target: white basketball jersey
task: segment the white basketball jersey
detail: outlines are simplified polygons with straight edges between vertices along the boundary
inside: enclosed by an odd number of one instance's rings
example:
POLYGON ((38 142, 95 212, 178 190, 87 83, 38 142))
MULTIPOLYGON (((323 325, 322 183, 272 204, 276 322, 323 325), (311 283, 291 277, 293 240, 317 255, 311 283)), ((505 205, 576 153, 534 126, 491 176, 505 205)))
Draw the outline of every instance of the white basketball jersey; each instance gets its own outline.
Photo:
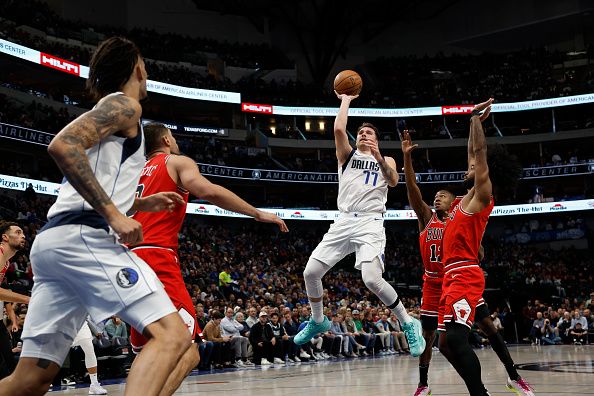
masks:
MULTIPOLYGON (((93 172, 98 181, 119 211, 125 214, 133 205, 141 172, 146 162, 144 144, 144 137, 141 123, 139 122, 137 137, 129 138, 111 135, 103 139, 96 145, 86 151, 93 172)), ((80 213, 84 213, 87 218, 89 214, 94 214, 96 218, 100 217, 66 179, 64 178, 56 201, 48 211, 48 217, 50 221, 57 216, 61 218, 65 216, 70 217, 75 213, 78 220, 80 213)))
POLYGON ((372 155, 367 155, 362 153, 357 150, 353 150, 345 163, 338 168, 339 186, 337 205, 340 212, 357 212, 361 213, 370 212, 379 212, 384 213, 386 210, 385 206, 387 199, 388 185, 384 177, 379 164, 372 155))

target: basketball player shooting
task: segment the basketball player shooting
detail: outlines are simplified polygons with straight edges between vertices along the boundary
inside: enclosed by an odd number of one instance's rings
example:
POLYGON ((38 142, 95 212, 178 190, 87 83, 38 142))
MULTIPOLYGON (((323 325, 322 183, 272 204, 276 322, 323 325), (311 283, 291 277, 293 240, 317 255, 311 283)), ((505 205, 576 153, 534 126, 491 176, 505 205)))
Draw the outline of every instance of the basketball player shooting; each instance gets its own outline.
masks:
POLYGON ((315 335, 329 330, 331 325, 327 317, 323 316, 323 287, 321 279, 337 262, 352 252, 356 253, 356 268, 360 270, 365 284, 378 298, 394 312, 402 325, 413 356, 419 356, 425 348, 425 341, 422 336, 420 322, 409 316, 393 287, 382 276, 384 269, 384 253, 386 241, 385 230, 383 224, 388 187, 395 187, 398 181, 395 159, 381 156, 378 145, 378 129, 370 123, 364 123, 357 129, 356 150, 351 147, 346 130, 350 102, 358 97, 336 93, 341 103, 334 125, 334 131, 338 164, 339 188, 337 203, 340 214, 311 255, 304 271, 304 277, 307 294, 311 306, 312 316, 305 328, 295 336, 294 341, 299 345, 307 342, 315 335))
MULTIPOLYGON (((142 224, 144 241, 132 247, 133 251, 153 269, 164 286, 165 290, 184 321, 193 340, 199 332, 194 305, 183 279, 177 254, 178 246, 178 234, 185 218, 187 202, 190 194, 205 199, 221 208, 247 215, 261 222, 277 224, 282 232, 289 231, 284 221, 274 214, 258 210, 232 192, 211 182, 201 175, 197 164, 191 158, 181 155, 175 138, 167 127, 158 123, 152 123, 144 127, 146 151, 148 159, 141 175, 138 190, 139 197, 162 192, 179 193, 183 198, 183 203, 176 206, 172 212, 152 213, 140 212, 134 213, 133 218, 142 224)), ((166 382, 161 395, 172 395, 184 379, 199 362, 198 348, 196 343, 187 350, 166 382)), ((148 342, 144 336, 132 327, 131 334, 131 343, 136 353, 148 342)))
POLYGON ((115 37, 101 43, 91 58, 87 86, 98 101, 96 106, 70 123, 55 136, 47 149, 65 176, 56 201, 48 212, 48 222, 36 237, 30 255, 35 282, 22 336, 23 342, 21 357, 13 374, 0 382, 0 395, 44 395, 63 362, 75 337, 89 313, 94 322, 99 322, 115 314, 149 338, 142 354, 133 362, 124 395, 158 395, 177 362, 191 345, 190 334, 152 269, 120 243, 138 244, 143 240, 141 223, 124 215, 130 210, 155 211, 172 208, 176 202, 184 202, 177 193, 162 193, 155 196, 136 199, 135 193, 145 161, 142 128, 140 123, 141 109, 139 101, 147 96, 147 75, 143 59, 136 45, 127 39, 115 37))

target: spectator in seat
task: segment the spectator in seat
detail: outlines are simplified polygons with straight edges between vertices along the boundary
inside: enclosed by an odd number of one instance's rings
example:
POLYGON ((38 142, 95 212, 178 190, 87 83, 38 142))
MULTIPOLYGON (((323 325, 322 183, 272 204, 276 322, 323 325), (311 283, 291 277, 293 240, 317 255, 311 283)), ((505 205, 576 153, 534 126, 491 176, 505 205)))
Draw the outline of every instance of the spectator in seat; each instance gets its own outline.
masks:
POLYGON ((572 319, 570 313, 567 311, 565 311, 562 318, 558 321, 556 329, 557 329, 557 333, 564 343, 569 343, 570 339, 569 338, 569 331, 571 327, 572 319))
POLYGON ((558 335, 557 328, 553 327, 549 319, 545 319, 543 328, 541 330, 542 335, 541 340, 542 344, 547 345, 559 345, 563 343, 562 339, 558 335))
POLYGON ((574 345, 582 345, 586 344, 587 332, 582 326, 582 323, 578 322, 577 321, 574 328, 570 329, 569 334, 572 341, 574 345))
POLYGON ((578 308, 574 312, 573 318, 571 324, 571 328, 574 329, 577 323, 580 323, 582 329, 587 329, 588 325, 587 320, 582 314, 578 308))
POLYGON ((356 331, 362 339, 357 341, 366 347, 366 351, 363 351, 363 355, 371 354, 374 349, 376 337, 374 334, 367 333, 365 329, 363 328, 363 324, 361 320, 361 315, 359 310, 355 308, 352 312, 353 321, 355 325, 356 331))
POLYGON ((254 352, 254 364, 264 366, 272 364, 269 362, 273 359, 273 354, 270 342, 267 341, 265 337, 265 330, 267 326, 268 318, 266 311, 261 311, 258 318, 258 322, 251 327, 249 339, 254 352))
POLYGON ((203 330, 203 335, 206 340, 214 342, 213 359, 216 368, 221 368, 224 366, 236 366, 231 364, 231 349, 228 343, 231 337, 221 335, 221 330, 220 325, 223 315, 217 310, 212 310, 210 316, 211 320, 206 325, 203 330))
POLYGON ((533 322, 532 327, 530 333, 531 339, 533 340, 533 344, 537 344, 540 343, 540 339, 542 335, 542 331, 541 331, 544 326, 544 320, 542 312, 540 312, 540 311, 536 313, 536 318, 533 322))
POLYGON ((250 329, 256 322, 257 324, 258 320, 257 311, 255 307, 251 307, 248 311, 248 316, 246 319, 246 323, 250 329))
POLYGON ((229 298, 229 297, 232 292, 232 287, 234 282, 231 276, 231 271, 228 265, 224 265, 223 270, 219 274, 219 287, 222 291, 225 297, 229 298))
POLYGON ((116 337, 128 339, 128 333, 126 325, 118 316, 114 315, 106 322, 104 329, 110 339, 112 339, 116 337))
POLYGON ((250 328, 246 322, 245 319, 243 312, 237 312, 235 316, 235 320, 243 326, 243 330, 240 330, 240 334, 244 337, 249 337, 249 334, 250 328))
POLYGON ((225 315, 220 324, 221 332, 223 337, 229 337, 228 343, 233 351, 234 351, 235 363, 238 367, 252 366, 254 364, 247 361, 248 347, 249 342, 248 338, 241 335, 241 333, 244 329, 243 325, 233 318, 234 310, 230 307, 225 310, 225 315))
POLYGON ((285 364, 284 358, 290 347, 289 342, 289 338, 279 320, 279 314, 275 312, 270 314, 270 318, 265 329, 264 334, 265 340, 269 341, 272 346, 273 354, 273 362, 276 364, 285 364))
POLYGON ((197 322, 200 328, 203 329, 205 328, 207 323, 208 323, 208 318, 204 310, 204 309, 203 305, 199 304, 197 305, 196 306, 196 310, 197 322))
MULTIPOLYGON (((293 342, 293 338, 298 332, 299 325, 293 319, 290 311, 284 313, 284 317, 283 326, 286 334, 289 338, 289 349, 287 352, 289 361, 297 362, 301 361, 301 356, 298 355, 301 349, 298 345, 293 342)), ((308 353, 308 359, 310 356, 308 353)), ((305 354, 303 357, 305 358, 305 354)))
MULTIPOLYGON (((405 335, 402 330, 401 325, 396 316, 396 315, 390 312, 390 318, 389 316, 388 322, 392 329, 392 333, 394 340, 394 348, 397 352, 401 354, 410 352, 409 351, 408 343, 405 335)), ((386 312, 389 312, 387 309, 386 312)))

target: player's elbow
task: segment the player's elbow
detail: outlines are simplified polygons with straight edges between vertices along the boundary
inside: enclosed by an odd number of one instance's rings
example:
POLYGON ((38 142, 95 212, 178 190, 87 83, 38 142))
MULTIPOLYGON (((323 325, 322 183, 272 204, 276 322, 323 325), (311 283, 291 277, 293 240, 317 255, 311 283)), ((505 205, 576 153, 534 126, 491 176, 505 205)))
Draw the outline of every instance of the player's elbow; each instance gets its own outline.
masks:
POLYGON ((395 187, 398 183, 398 178, 396 178, 392 180, 389 180, 387 183, 389 187, 395 187))

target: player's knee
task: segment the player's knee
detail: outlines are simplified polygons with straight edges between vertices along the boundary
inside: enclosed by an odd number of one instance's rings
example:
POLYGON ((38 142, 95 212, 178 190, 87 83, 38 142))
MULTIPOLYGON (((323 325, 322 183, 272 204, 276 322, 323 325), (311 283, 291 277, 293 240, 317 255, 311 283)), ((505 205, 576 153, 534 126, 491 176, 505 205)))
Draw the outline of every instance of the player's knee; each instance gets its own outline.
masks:
POLYGON ((373 292, 380 290, 382 278, 375 275, 375 274, 367 272, 363 272, 362 274, 362 278, 364 283, 367 288, 373 292))
MULTIPOLYGON (((38 375, 25 374, 24 377, 19 375, 19 378, 11 378, 15 381, 18 381, 19 385, 19 395, 26 396, 35 396, 42 395, 46 394, 52 383, 54 376, 46 375, 42 374, 38 375)), ((14 373, 13 375, 10 377, 14 377, 14 373)))
POLYGON ((192 344, 187 353, 188 353, 188 358, 190 362, 190 366, 192 367, 196 367, 200 362, 200 356, 199 349, 197 344, 192 344))
POLYGON ((309 281, 310 282, 315 281, 321 279, 319 275, 318 271, 315 270, 313 265, 312 265, 308 262, 304 270, 303 275, 305 281, 309 281))
POLYGON ((494 325, 493 322, 490 317, 486 317, 484 318, 483 318, 479 321, 477 323, 480 329, 484 333, 489 337, 493 336, 497 334, 497 330, 494 325))

